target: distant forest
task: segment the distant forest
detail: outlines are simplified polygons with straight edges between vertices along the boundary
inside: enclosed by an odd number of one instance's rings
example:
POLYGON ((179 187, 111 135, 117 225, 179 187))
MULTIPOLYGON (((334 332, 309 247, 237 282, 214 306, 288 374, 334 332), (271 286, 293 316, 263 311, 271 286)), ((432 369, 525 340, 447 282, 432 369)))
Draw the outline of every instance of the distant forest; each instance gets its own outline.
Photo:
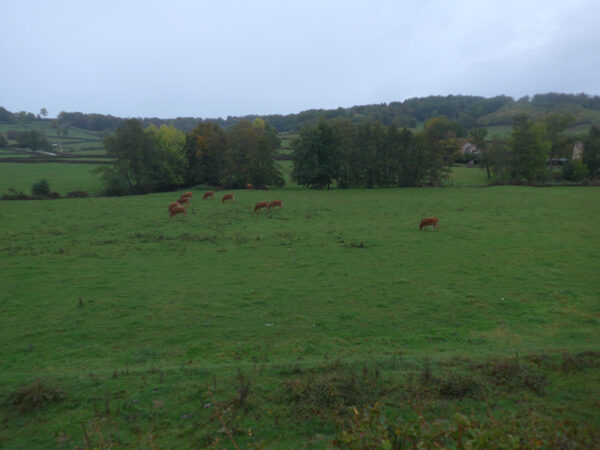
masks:
MULTIPOLYGON (((517 100, 503 95, 490 98, 457 95, 414 98, 401 102, 397 102, 332 109, 312 109, 295 114, 281 115, 249 115, 241 117, 207 118, 177 117, 173 119, 139 118, 145 128, 152 124, 158 127, 163 124, 172 126, 184 132, 192 131, 199 123, 212 122, 227 130, 245 120, 253 121, 256 117, 265 120, 279 132, 296 132, 307 126, 315 125, 320 117, 330 120, 340 118, 346 119, 353 123, 378 122, 386 126, 414 128, 431 118, 442 116, 459 123, 467 129, 505 125, 511 127, 514 115, 525 114, 535 120, 541 119, 548 113, 571 114, 575 119, 572 127, 593 125, 600 123, 600 96, 590 96, 586 94, 570 94, 549 93, 523 97, 517 100)), ((62 111, 55 120, 61 126, 73 126, 92 131, 114 131, 127 119, 106 115, 62 111)), ((0 106, 0 122, 12 122, 44 119, 40 115, 24 112, 13 113, 0 106)))

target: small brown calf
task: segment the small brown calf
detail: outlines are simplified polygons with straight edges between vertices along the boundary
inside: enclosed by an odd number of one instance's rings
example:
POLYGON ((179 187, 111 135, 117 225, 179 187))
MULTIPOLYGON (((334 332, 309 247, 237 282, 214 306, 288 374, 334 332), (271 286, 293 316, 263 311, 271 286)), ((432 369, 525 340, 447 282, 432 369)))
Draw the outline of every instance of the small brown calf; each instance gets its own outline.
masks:
POLYGON ((204 192, 203 198, 204 200, 208 198, 214 198, 214 191, 209 191, 205 193, 204 192))
POLYGON ((439 230, 438 219, 437 217, 430 217, 428 218, 423 218, 420 223, 419 228, 421 230, 426 227, 430 225, 431 225, 433 229, 437 231, 439 230))
POLYGON ((263 208, 265 208, 268 210, 270 207, 270 203, 266 201, 262 201, 257 203, 254 208, 254 212, 255 212, 263 208))
POLYGON ((222 203, 223 203, 228 200, 234 201, 234 195, 232 194, 225 194, 222 199, 222 203))

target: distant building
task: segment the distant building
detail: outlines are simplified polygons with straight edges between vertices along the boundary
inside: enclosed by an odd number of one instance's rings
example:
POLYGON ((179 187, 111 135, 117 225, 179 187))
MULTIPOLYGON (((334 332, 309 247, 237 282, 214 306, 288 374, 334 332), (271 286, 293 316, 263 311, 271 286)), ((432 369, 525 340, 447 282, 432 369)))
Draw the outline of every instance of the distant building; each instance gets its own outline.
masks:
POLYGON ((469 153, 473 155, 480 155, 481 151, 476 147, 476 145, 470 142, 466 142, 462 145, 461 152, 462 154, 469 153))
POLYGON ((572 158, 573 161, 580 161, 583 159, 583 155, 584 147, 582 142, 576 142, 573 149, 572 158))

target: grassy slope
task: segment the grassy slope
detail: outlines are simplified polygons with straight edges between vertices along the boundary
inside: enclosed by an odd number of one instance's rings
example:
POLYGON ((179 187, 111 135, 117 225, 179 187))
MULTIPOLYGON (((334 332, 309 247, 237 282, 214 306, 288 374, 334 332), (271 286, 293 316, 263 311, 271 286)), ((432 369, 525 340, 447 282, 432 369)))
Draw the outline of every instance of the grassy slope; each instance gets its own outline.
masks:
MULTIPOLYGON (((56 128, 52 128, 52 123, 49 121, 32 121, 34 122, 0 123, 0 133, 6 133, 6 131, 13 130, 18 132, 36 130, 45 136, 52 145, 61 142, 63 146, 63 152, 78 154, 85 154, 89 151, 97 153, 101 150, 100 154, 105 154, 103 149, 102 140, 97 132, 93 132, 75 127, 68 127, 68 136, 57 136, 56 128)), ((55 146, 53 151, 59 151, 55 146)))
MULTIPOLYGON (((202 201, 197 191, 188 217, 168 220, 166 206, 176 194, 161 194, 136 197, 0 203, 0 259, 2 263, 0 305, 4 323, 0 331, 0 399, 16 388, 39 378, 64 388, 70 400, 33 415, 7 415, 0 442, 10 446, 40 446, 64 432, 81 444, 81 420, 93 425, 107 398, 114 407, 103 432, 116 427, 124 443, 155 428, 165 443, 207 445, 201 431, 218 436, 215 416, 199 407, 212 400, 205 393, 210 383, 225 397, 235 390, 235 369, 254 373, 253 394, 263 399, 254 412, 236 419, 241 430, 260 430, 260 442, 278 442, 282 448, 302 441, 302 435, 332 431, 329 427, 291 417, 282 430, 273 417, 290 412, 277 409, 278 375, 291 365, 318 366, 326 360, 365 361, 417 360, 427 354, 435 361, 466 357, 480 359, 517 353, 598 350, 600 317, 597 300, 600 287, 596 267, 600 203, 597 189, 499 187, 482 189, 428 189, 328 191, 286 190, 274 192, 236 191, 236 202, 202 201), (285 209, 267 214, 251 214, 255 201, 282 198, 285 209), (417 231, 418 219, 431 215, 440 216, 440 233, 417 231)), ((564 377, 552 384, 547 398, 526 397, 528 407, 592 419, 594 389, 598 388, 597 372, 589 385, 564 377)), ((395 380, 405 369, 390 365, 385 374, 395 380)))

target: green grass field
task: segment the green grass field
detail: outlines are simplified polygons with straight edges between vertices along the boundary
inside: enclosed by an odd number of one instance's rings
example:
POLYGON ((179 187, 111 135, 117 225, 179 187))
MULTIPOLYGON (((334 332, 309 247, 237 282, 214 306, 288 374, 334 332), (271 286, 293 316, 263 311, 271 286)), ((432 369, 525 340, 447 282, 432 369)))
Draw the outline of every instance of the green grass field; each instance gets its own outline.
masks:
POLYGON ((389 417, 412 417, 419 411, 432 420, 451 417, 458 411, 485 419, 489 407, 496 418, 537 416, 541 420, 570 419, 598 430, 600 346, 600 321, 598 268, 600 197, 596 188, 495 187, 482 189, 436 189, 235 191, 236 202, 204 201, 196 190, 187 217, 168 218, 167 206, 177 193, 126 197, 0 203, 0 312, 2 316, 0 362, 0 448, 92 447, 231 448, 226 430, 241 447, 292 448, 329 447, 348 408, 382 402, 389 417), (271 212, 251 213, 256 201, 282 199, 285 207, 271 212), (421 216, 440 216, 440 232, 417 230, 421 216))
POLYGON ((456 165, 452 168, 452 172, 445 184, 446 186, 459 187, 475 187, 488 185, 489 183, 486 172, 477 165, 470 168, 465 165, 456 165))
POLYGON ((41 179, 46 179, 48 182, 52 191, 58 192, 62 195, 75 190, 82 190, 87 192, 91 195, 95 194, 100 191, 102 187, 100 179, 98 175, 90 172, 99 166, 95 164, 75 164, 53 163, 0 163, 0 196, 8 194, 11 188, 29 195, 33 184, 41 179))

